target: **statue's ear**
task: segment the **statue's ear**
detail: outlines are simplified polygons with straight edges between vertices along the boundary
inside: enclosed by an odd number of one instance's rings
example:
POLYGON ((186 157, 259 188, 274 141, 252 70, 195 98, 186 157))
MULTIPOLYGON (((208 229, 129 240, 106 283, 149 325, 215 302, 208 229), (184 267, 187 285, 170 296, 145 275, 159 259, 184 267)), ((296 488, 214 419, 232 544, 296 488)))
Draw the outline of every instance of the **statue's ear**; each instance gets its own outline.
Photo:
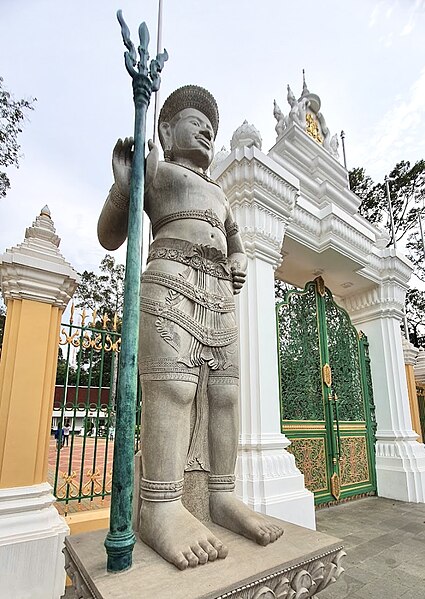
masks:
POLYGON ((159 126, 159 136, 163 149, 167 148, 171 148, 172 144, 172 132, 170 124, 166 122, 162 122, 159 126))

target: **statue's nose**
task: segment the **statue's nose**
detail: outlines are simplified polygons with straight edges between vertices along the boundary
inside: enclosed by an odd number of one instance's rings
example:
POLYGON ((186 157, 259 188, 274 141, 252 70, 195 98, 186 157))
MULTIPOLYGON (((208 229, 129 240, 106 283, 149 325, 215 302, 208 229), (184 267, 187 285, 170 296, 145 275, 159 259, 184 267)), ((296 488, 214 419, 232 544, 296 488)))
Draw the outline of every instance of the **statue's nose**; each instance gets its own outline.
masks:
POLYGON ((212 138, 212 134, 211 132, 208 128, 204 127, 206 128, 202 128, 201 132, 202 136, 203 134, 210 142, 212 138))

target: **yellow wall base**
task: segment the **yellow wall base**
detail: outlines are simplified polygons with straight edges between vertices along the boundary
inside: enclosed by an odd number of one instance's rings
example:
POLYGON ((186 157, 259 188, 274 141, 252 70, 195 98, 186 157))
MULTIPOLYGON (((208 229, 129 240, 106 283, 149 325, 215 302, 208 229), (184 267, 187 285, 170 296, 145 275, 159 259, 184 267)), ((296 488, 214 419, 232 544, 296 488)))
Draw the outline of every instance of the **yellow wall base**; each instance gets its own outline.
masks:
POLYGON ((70 529, 72 535, 89 532, 101 529, 109 529, 109 521, 110 511, 108 507, 103 509, 100 509, 65 515, 65 519, 70 529))

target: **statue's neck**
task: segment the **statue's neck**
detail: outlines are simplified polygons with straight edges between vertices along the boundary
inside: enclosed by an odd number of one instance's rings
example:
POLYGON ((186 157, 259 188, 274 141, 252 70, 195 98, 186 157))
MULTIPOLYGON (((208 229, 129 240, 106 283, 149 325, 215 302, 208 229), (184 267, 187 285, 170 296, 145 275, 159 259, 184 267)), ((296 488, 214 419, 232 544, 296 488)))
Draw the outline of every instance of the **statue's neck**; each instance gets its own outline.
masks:
POLYGON ((206 170, 205 170, 198 166, 193 163, 193 161, 187 158, 183 157, 179 157, 179 159, 177 160, 170 160, 170 162, 177 164, 202 175, 206 174, 206 170))
POLYGON ((194 166, 192 162, 181 160, 177 161, 166 159, 164 161, 187 169, 193 172, 201 177, 208 182, 220 187, 220 185, 206 174, 204 170, 194 166))

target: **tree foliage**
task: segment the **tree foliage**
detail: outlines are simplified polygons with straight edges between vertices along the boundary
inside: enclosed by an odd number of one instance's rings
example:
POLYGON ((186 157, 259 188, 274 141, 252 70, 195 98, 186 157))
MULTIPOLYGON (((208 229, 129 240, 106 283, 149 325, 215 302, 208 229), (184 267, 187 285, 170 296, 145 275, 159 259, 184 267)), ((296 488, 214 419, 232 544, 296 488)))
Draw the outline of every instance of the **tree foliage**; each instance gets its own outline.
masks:
POLYGON ((6 90, 3 85, 3 78, 0 76, 0 168, 0 197, 5 197, 8 189, 10 188, 10 180, 3 168, 11 166, 19 167, 20 151, 20 146, 18 142, 18 137, 22 130, 22 124, 26 117, 26 112, 33 109, 36 98, 16 100, 11 93, 6 90))
MULTIPOLYGON (((105 314, 111 322, 116 314, 118 318, 117 325, 117 333, 120 329, 123 306, 125 266, 116 263, 115 258, 108 254, 102 259, 99 268, 100 272, 86 271, 80 274, 81 279, 73 298, 75 307, 84 309, 92 314, 88 320, 92 320, 94 315, 94 327, 99 333, 91 332, 93 336, 100 334, 105 344, 107 332, 103 318, 105 314)), ((69 359, 59 352, 56 384, 63 384, 66 378, 68 385, 93 386, 110 386, 116 379, 118 362, 113 360, 113 352, 101 352, 91 349, 79 348, 76 357, 76 368, 69 364, 69 359)), ((113 341, 117 341, 115 335, 113 341)))
POLYGON ((425 291, 413 288, 408 290, 406 298, 406 314, 408 321, 410 341, 417 347, 421 347, 425 349, 425 291))
MULTIPOLYGON (((390 192, 396 241, 404 241, 408 257, 414 263, 416 276, 425 282, 425 254, 420 229, 419 218, 425 230, 425 160, 419 160, 412 166, 409 161, 400 161, 392 170, 390 174, 390 192)), ((391 236, 391 231, 385 182, 375 183, 366 173, 364 168, 356 168, 349 172, 350 186, 351 190, 358 195, 362 202, 358 211, 373 224, 383 224, 391 236)), ((406 313, 410 330, 410 340, 418 347, 425 347, 425 291, 413 288, 408 291, 406 298, 406 313)))
POLYGON ((106 313, 112 318, 115 314, 121 317, 123 306, 125 266, 121 264, 116 264, 115 258, 107 253, 99 265, 100 275, 90 271, 85 271, 80 275, 81 279, 74 296, 75 306, 88 309, 92 311, 96 310, 99 315, 106 313))
MULTIPOLYGON (((425 210, 423 206, 423 199, 425 195, 425 160, 419 160, 412 166, 409 161, 402 161, 396 164, 389 175, 390 181, 390 193, 394 223, 396 241, 399 241, 417 231, 419 214, 425 215, 425 210)), ((364 168, 354 168, 349 172, 350 186, 351 190, 358 195, 362 202, 358 211, 370 222, 376 224, 383 223, 391 236, 388 202, 385 182, 375 183, 366 173, 364 168)))

